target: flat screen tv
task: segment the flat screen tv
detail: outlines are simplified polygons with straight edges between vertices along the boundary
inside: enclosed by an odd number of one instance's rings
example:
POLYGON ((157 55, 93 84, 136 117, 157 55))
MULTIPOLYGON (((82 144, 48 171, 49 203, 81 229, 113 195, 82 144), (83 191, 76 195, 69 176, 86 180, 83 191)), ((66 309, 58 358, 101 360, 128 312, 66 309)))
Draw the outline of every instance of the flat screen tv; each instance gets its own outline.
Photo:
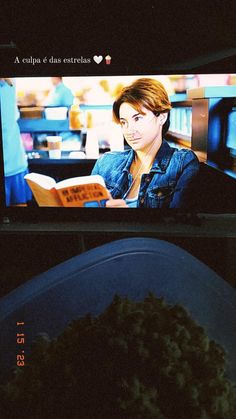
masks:
MULTIPOLYGON (((236 74, 231 73, 197 74, 171 72, 131 73, 126 70, 118 73, 114 70, 109 73, 107 69, 112 66, 111 57, 107 56, 104 60, 106 67, 104 74, 71 74, 61 68, 60 77, 54 77, 53 67, 46 73, 40 74, 36 71, 26 75, 21 70, 4 74, 4 83, 8 82, 15 91, 15 109, 3 98, 2 84, 0 88, 1 106, 0 154, 1 162, 0 186, 1 190, 0 202, 2 217, 29 221, 33 219, 40 221, 48 220, 105 221, 137 221, 154 222, 159 220, 164 216, 174 215, 223 214, 236 214, 236 74), (105 182, 110 193, 109 174, 120 171, 114 179, 120 188, 120 177, 128 167, 132 172, 131 166, 125 166, 124 162, 134 149, 133 158, 137 155, 138 143, 143 134, 129 141, 128 125, 145 118, 152 122, 148 115, 153 115, 154 123, 167 112, 149 110, 150 103, 145 107, 137 105, 139 98, 136 91, 136 102, 126 98, 126 104, 133 114, 121 115, 121 107, 118 106, 118 119, 114 116, 117 99, 125 87, 132 85, 141 78, 160 82, 165 88, 170 104, 168 129, 164 136, 164 141, 169 150, 179 150, 177 154, 193 152, 199 162, 199 169, 190 183, 189 194, 189 202, 182 204, 173 204, 173 196, 181 192, 181 170, 187 170, 187 177, 192 171, 185 158, 177 158, 170 175, 166 177, 165 184, 157 176, 157 172, 168 173, 168 163, 165 158, 157 161, 150 182, 155 178, 152 190, 148 184, 144 189, 144 200, 128 207, 120 208, 108 208, 104 202, 102 208, 88 205, 87 207, 71 207, 39 206, 34 196, 29 196, 27 203, 7 201, 5 182, 11 177, 11 173, 6 173, 9 156, 15 153, 15 139, 12 135, 11 142, 6 145, 6 124, 15 118, 16 123, 21 146, 28 171, 52 177, 57 182, 70 178, 90 175, 98 159, 102 157, 99 174, 105 174, 105 182), (60 137, 60 147, 59 154, 50 151, 50 137, 60 137), (70 95, 60 101, 58 83, 62 86, 61 81, 70 95), (112 153, 116 159, 104 158, 105 153, 112 153), (170 194, 163 205, 161 200, 170 194), (142 112, 148 108, 148 113, 142 112), (109 170, 105 165, 110 164, 109 170)), ((145 174, 145 169, 134 166, 133 177, 145 174)), ((146 160, 146 172, 153 171, 153 163, 146 160)), ((16 155, 14 160, 9 164, 12 168, 20 156, 16 155)), ((113 198, 124 198, 124 194, 117 193, 113 198)), ((139 196, 143 183, 135 193, 139 196)), ((140 131, 135 127, 133 131, 136 135, 140 131)), ((148 156, 149 150, 146 146, 145 152, 148 156)))

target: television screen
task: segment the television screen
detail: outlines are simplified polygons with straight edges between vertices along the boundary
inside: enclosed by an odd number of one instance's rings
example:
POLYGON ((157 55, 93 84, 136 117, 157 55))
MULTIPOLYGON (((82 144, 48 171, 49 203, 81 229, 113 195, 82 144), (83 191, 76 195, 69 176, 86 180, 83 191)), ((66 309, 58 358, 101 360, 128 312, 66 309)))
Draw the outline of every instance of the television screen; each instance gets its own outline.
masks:
MULTIPOLYGON (((152 220, 162 213, 236 213, 236 139, 235 135, 236 113, 235 109, 236 85, 236 74, 158 74, 126 74, 108 75, 105 71, 103 75, 78 75, 54 77, 48 76, 18 76, 1 78, 0 85, 1 111, 1 148, 2 156, 1 189, 1 208, 5 214, 17 212, 43 216, 54 214, 83 218, 93 215, 97 217, 119 217, 131 219, 138 214, 149 214, 152 220)), ((112 65, 112 57, 94 56, 94 62, 103 60, 107 68, 112 65)))

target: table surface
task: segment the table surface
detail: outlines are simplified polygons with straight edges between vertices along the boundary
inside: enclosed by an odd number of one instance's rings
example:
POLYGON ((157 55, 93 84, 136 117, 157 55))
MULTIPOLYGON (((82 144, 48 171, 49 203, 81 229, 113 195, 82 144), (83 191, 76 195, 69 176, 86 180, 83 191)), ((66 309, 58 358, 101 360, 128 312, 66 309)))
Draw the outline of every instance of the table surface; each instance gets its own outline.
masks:
POLYGON ((91 233, 122 233, 159 236, 178 237, 189 237, 228 238, 236 238, 236 214, 215 215, 207 214, 199 214, 197 219, 182 220, 177 217, 164 217, 161 221, 151 222, 139 222, 135 220, 131 222, 117 221, 96 221, 94 217, 91 221, 62 221, 39 221, 39 217, 35 222, 27 222, 13 221, 8 217, 3 217, 0 226, 0 234, 22 233, 23 232, 28 233, 35 232, 39 234, 50 233, 56 234, 67 233, 80 233, 84 234, 91 233))

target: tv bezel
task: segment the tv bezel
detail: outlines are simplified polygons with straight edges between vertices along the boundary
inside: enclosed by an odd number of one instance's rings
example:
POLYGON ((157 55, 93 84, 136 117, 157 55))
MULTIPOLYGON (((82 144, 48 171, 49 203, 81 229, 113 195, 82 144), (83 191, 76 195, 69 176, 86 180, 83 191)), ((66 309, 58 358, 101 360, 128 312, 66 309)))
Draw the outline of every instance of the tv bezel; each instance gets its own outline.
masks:
MULTIPOLYGON (((12 221, 27 222, 35 222, 39 223, 44 222, 48 222, 52 223, 59 222, 94 223, 96 224, 113 222, 124 223, 158 223, 170 218, 177 222, 181 221, 193 223, 211 214, 218 217, 224 216, 229 213, 231 217, 236 212, 224 212, 220 209, 215 211, 207 212, 198 208, 194 210, 188 211, 181 209, 163 209, 141 208, 123 208, 119 209, 97 208, 57 208, 22 206, 15 206, 6 207, 5 201, 4 182, 3 156, 2 149, 2 134, 0 130, 0 160, 1 166, 0 189, 1 196, 0 203, 0 211, 2 220, 7 223, 12 221)), ((156 71, 152 69, 145 71, 141 70, 137 72, 130 68, 120 68, 115 66, 111 70, 106 68, 96 73, 94 68, 86 71, 81 75, 81 70, 76 72, 74 66, 64 66, 62 65, 58 68, 46 66, 43 69, 39 67, 30 70, 19 65, 12 70, 12 65, 10 65, 8 74, 5 70, 2 76, 14 78, 19 77, 50 77, 56 73, 68 77, 78 76, 81 77, 89 77, 98 76, 102 77, 115 76, 135 76, 140 77, 149 75, 158 76, 177 74, 209 74, 209 71, 198 71, 187 68, 178 69, 162 68, 156 71)), ((223 74, 219 67, 213 74, 223 74)))

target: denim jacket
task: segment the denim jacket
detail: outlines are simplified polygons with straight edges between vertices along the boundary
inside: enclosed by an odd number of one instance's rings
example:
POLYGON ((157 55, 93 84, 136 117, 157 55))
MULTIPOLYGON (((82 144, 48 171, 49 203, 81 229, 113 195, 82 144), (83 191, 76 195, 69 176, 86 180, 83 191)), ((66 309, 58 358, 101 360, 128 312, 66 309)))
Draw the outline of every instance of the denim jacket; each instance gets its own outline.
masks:
MULTIPOLYGON (((139 192, 137 207, 160 208, 191 208, 189 191, 191 190, 191 184, 199 169, 199 162, 196 155, 190 150, 172 148, 164 139, 161 146, 158 151, 151 169, 149 173, 142 175, 139 192)), ((134 151, 132 149, 122 152, 108 152, 98 159, 93 169, 92 174, 98 174, 103 177, 107 187, 114 199, 123 198, 132 182, 132 176, 130 172, 130 167, 135 155, 134 151)))

